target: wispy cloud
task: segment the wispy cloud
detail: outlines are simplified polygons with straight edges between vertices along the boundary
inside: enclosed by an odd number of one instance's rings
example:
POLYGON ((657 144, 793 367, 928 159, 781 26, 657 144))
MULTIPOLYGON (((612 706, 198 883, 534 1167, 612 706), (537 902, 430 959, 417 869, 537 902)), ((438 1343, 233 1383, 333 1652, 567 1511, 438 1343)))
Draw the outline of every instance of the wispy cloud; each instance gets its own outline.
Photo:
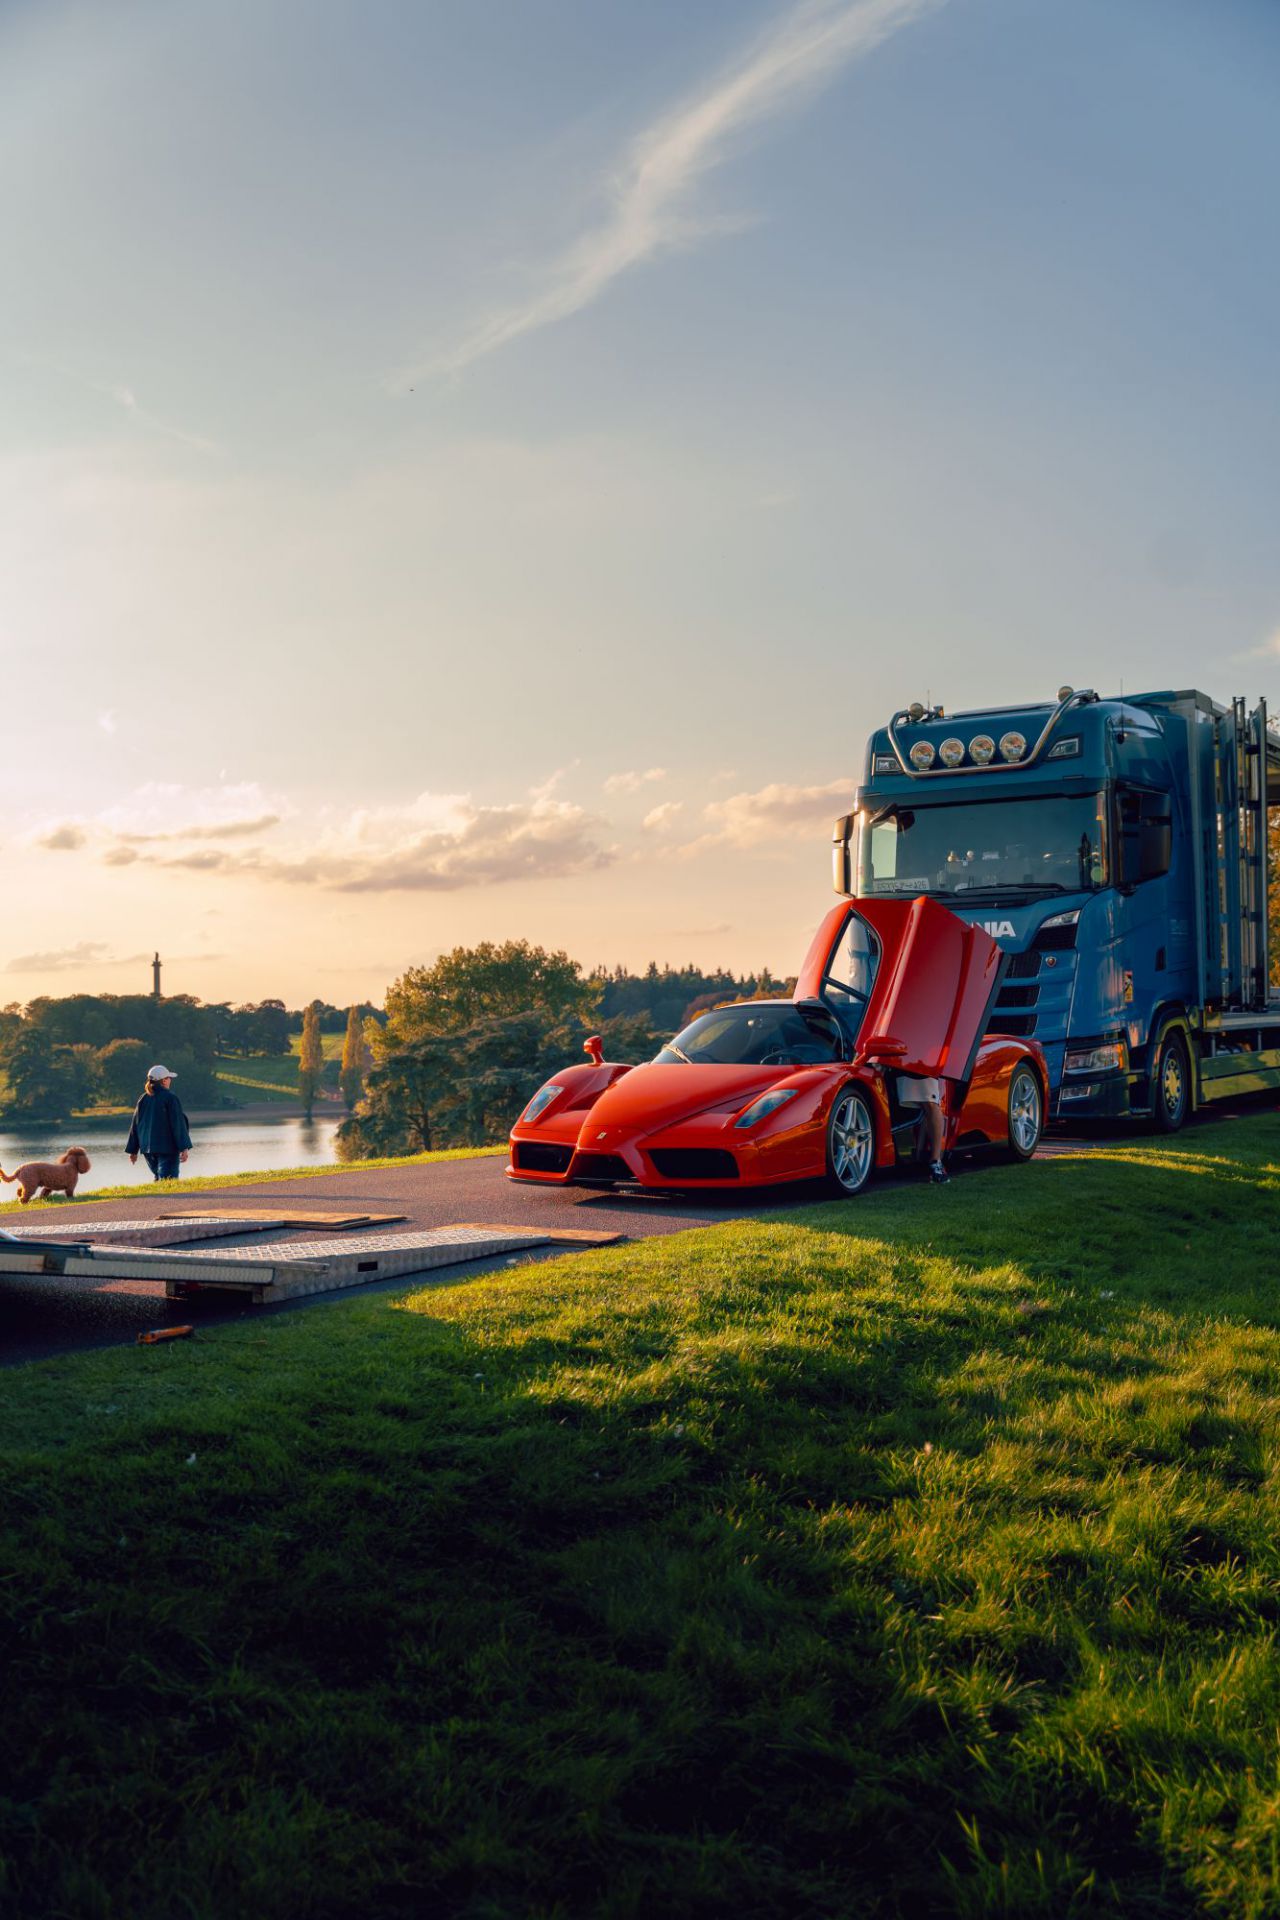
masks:
POLYGON ((324 812, 309 831, 301 830, 300 815, 282 802, 270 806, 256 782, 205 790, 148 784, 125 801, 81 822, 61 822, 35 835, 35 844, 49 851, 74 852, 90 847, 108 868, 136 867, 280 883, 346 893, 442 892, 523 879, 551 879, 586 873, 614 862, 618 850, 603 838, 605 823, 579 806, 556 797, 557 774, 513 804, 481 805, 465 794, 423 794, 403 804, 324 812))
POLYGON ((666 778, 666 769, 655 766, 643 771, 637 770, 622 771, 608 776, 602 785, 606 793, 627 793, 640 791, 645 785, 657 783, 666 778))
POLYGON ((82 829, 73 823, 62 823, 37 836, 36 845, 47 851, 63 852, 78 851, 86 844, 86 835, 82 829))
MULTIPOLYGON (((219 455, 225 450, 219 443, 205 436, 190 431, 157 414, 142 403, 135 389, 124 381, 106 382, 91 377, 73 367, 42 354, 11 347, 6 349, 17 364, 48 372, 112 404, 132 417, 140 427, 206 455, 219 455)), ((103 729, 114 732, 114 724, 103 729)))
POLYGON ((90 967, 138 965, 150 959, 150 954, 114 955, 103 942, 83 941, 66 948, 35 952, 16 956, 6 963, 3 970, 6 974, 44 974, 69 971, 90 967))
POLYGON ((797 838, 813 839, 842 807, 847 808, 852 790, 849 778, 842 778, 830 783, 808 786, 774 783, 752 792, 741 792, 704 806, 703 816, 709 831, 671 850, 678 858, 692 857, 714 846, 729 846, 745 850, 797 838))
POLYGON ((673 825, 677 817, 683 810, 683 801, 669 801, 660 804, 649 811, 642 820, 642 828, 647 831, 664 831, 673 825))
POLYGON ((851 62, 868 54, 899 30, 946 0, 803 0, 789 8, 705 88, 651 125, 633 141, 608 186, 610 205, 602 220, 549 266, 539 285, 523 300, 484 318, 451 347, 403 370, 395 384, 407 386, 426 374, 453 375, 526 334, 568 318, 596 301, 619 277, 665 251, 689 246, 709 233, 725 230, 726 221, 695 212, 690 203, 695 185, 730 156, 743 134, 804 104, 851 62))

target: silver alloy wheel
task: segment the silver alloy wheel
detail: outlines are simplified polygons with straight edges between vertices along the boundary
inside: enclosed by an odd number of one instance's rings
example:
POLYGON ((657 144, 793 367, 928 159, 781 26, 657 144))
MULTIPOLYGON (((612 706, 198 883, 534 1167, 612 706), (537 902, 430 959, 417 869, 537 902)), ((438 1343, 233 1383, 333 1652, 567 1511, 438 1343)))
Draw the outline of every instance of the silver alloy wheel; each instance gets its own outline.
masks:
POLYGON ((833 1179, 842 1190, 851 1195, 861 1190, 871 1174, 874 1154, 874 1135, 870 1111, 863 1097, 855 1091, 849 1090, 839 1097, 832 1111, 828 1133, 830 1166, 833 1179))
POLYGON ((1014 1073, 1009 1092, 1009 1141, 1020 1158, 1030 1158, 1038 1145, 1042 1128, 1042 1099, 1038 1078, 1032 1069, 1023 1065, 1014 1073))

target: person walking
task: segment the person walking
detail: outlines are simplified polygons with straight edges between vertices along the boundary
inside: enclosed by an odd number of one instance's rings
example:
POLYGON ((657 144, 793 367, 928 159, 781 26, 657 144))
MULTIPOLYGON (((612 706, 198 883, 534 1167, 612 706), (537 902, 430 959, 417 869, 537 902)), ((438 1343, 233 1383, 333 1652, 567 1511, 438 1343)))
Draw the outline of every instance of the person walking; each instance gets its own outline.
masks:
POLYGON ((179 1178, 181 1163, 187 1160, 191 1144, 189 1124, 179 1099, 172 1089, 172 1082, 176 1076, 162 1063, 149 1068, 144 1092, 135 1109, 126 1147, 131 1164, 136 1164, 140 1150, 155 1180, 179 1178))

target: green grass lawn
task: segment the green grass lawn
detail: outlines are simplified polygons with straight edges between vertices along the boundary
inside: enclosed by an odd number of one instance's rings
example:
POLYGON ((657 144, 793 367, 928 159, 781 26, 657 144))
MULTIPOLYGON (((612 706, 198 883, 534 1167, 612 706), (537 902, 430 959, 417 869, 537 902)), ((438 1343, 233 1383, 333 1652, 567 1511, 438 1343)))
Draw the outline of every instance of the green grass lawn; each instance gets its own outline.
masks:
POLYGON ((0 1409, 0 1632, 6 1679, 0 1733, 0 1905, 15 1913, 139 1920, 462 1914, 484 1919, 662 1915, 1265 1916, 1280 1912, 1280 1508, 1276 1479, 1280 1325, 1272 1268, 1280 1220, 1280 1119, 1266 1115, 1155 1143, 983 1172, 942 1189, 889 1180, 864 1197, 483 1276, 469 1284, 212 1326, 188 1343, 96 1353, 6 1373, 0 1409))

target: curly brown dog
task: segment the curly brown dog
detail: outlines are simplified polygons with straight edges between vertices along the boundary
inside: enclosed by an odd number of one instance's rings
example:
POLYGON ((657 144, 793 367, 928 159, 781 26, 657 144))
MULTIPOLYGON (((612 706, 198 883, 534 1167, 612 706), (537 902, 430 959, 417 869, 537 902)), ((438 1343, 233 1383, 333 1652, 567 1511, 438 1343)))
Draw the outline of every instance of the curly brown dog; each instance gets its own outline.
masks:
POLYGON ((56 1163, 29 1163, 19 1167, 14 1173, 6 1173, 0 1167, 0 1179, 7 1183, 18 1182, 18 1198, 25 1206, 32 1198, 47 1199, 55 1190, 64 1192, 69 1199, 74 1196, 79 1177, 90 1170, 91 1162, 83 1148, 75 1147, 66 1151, 56 1163))

